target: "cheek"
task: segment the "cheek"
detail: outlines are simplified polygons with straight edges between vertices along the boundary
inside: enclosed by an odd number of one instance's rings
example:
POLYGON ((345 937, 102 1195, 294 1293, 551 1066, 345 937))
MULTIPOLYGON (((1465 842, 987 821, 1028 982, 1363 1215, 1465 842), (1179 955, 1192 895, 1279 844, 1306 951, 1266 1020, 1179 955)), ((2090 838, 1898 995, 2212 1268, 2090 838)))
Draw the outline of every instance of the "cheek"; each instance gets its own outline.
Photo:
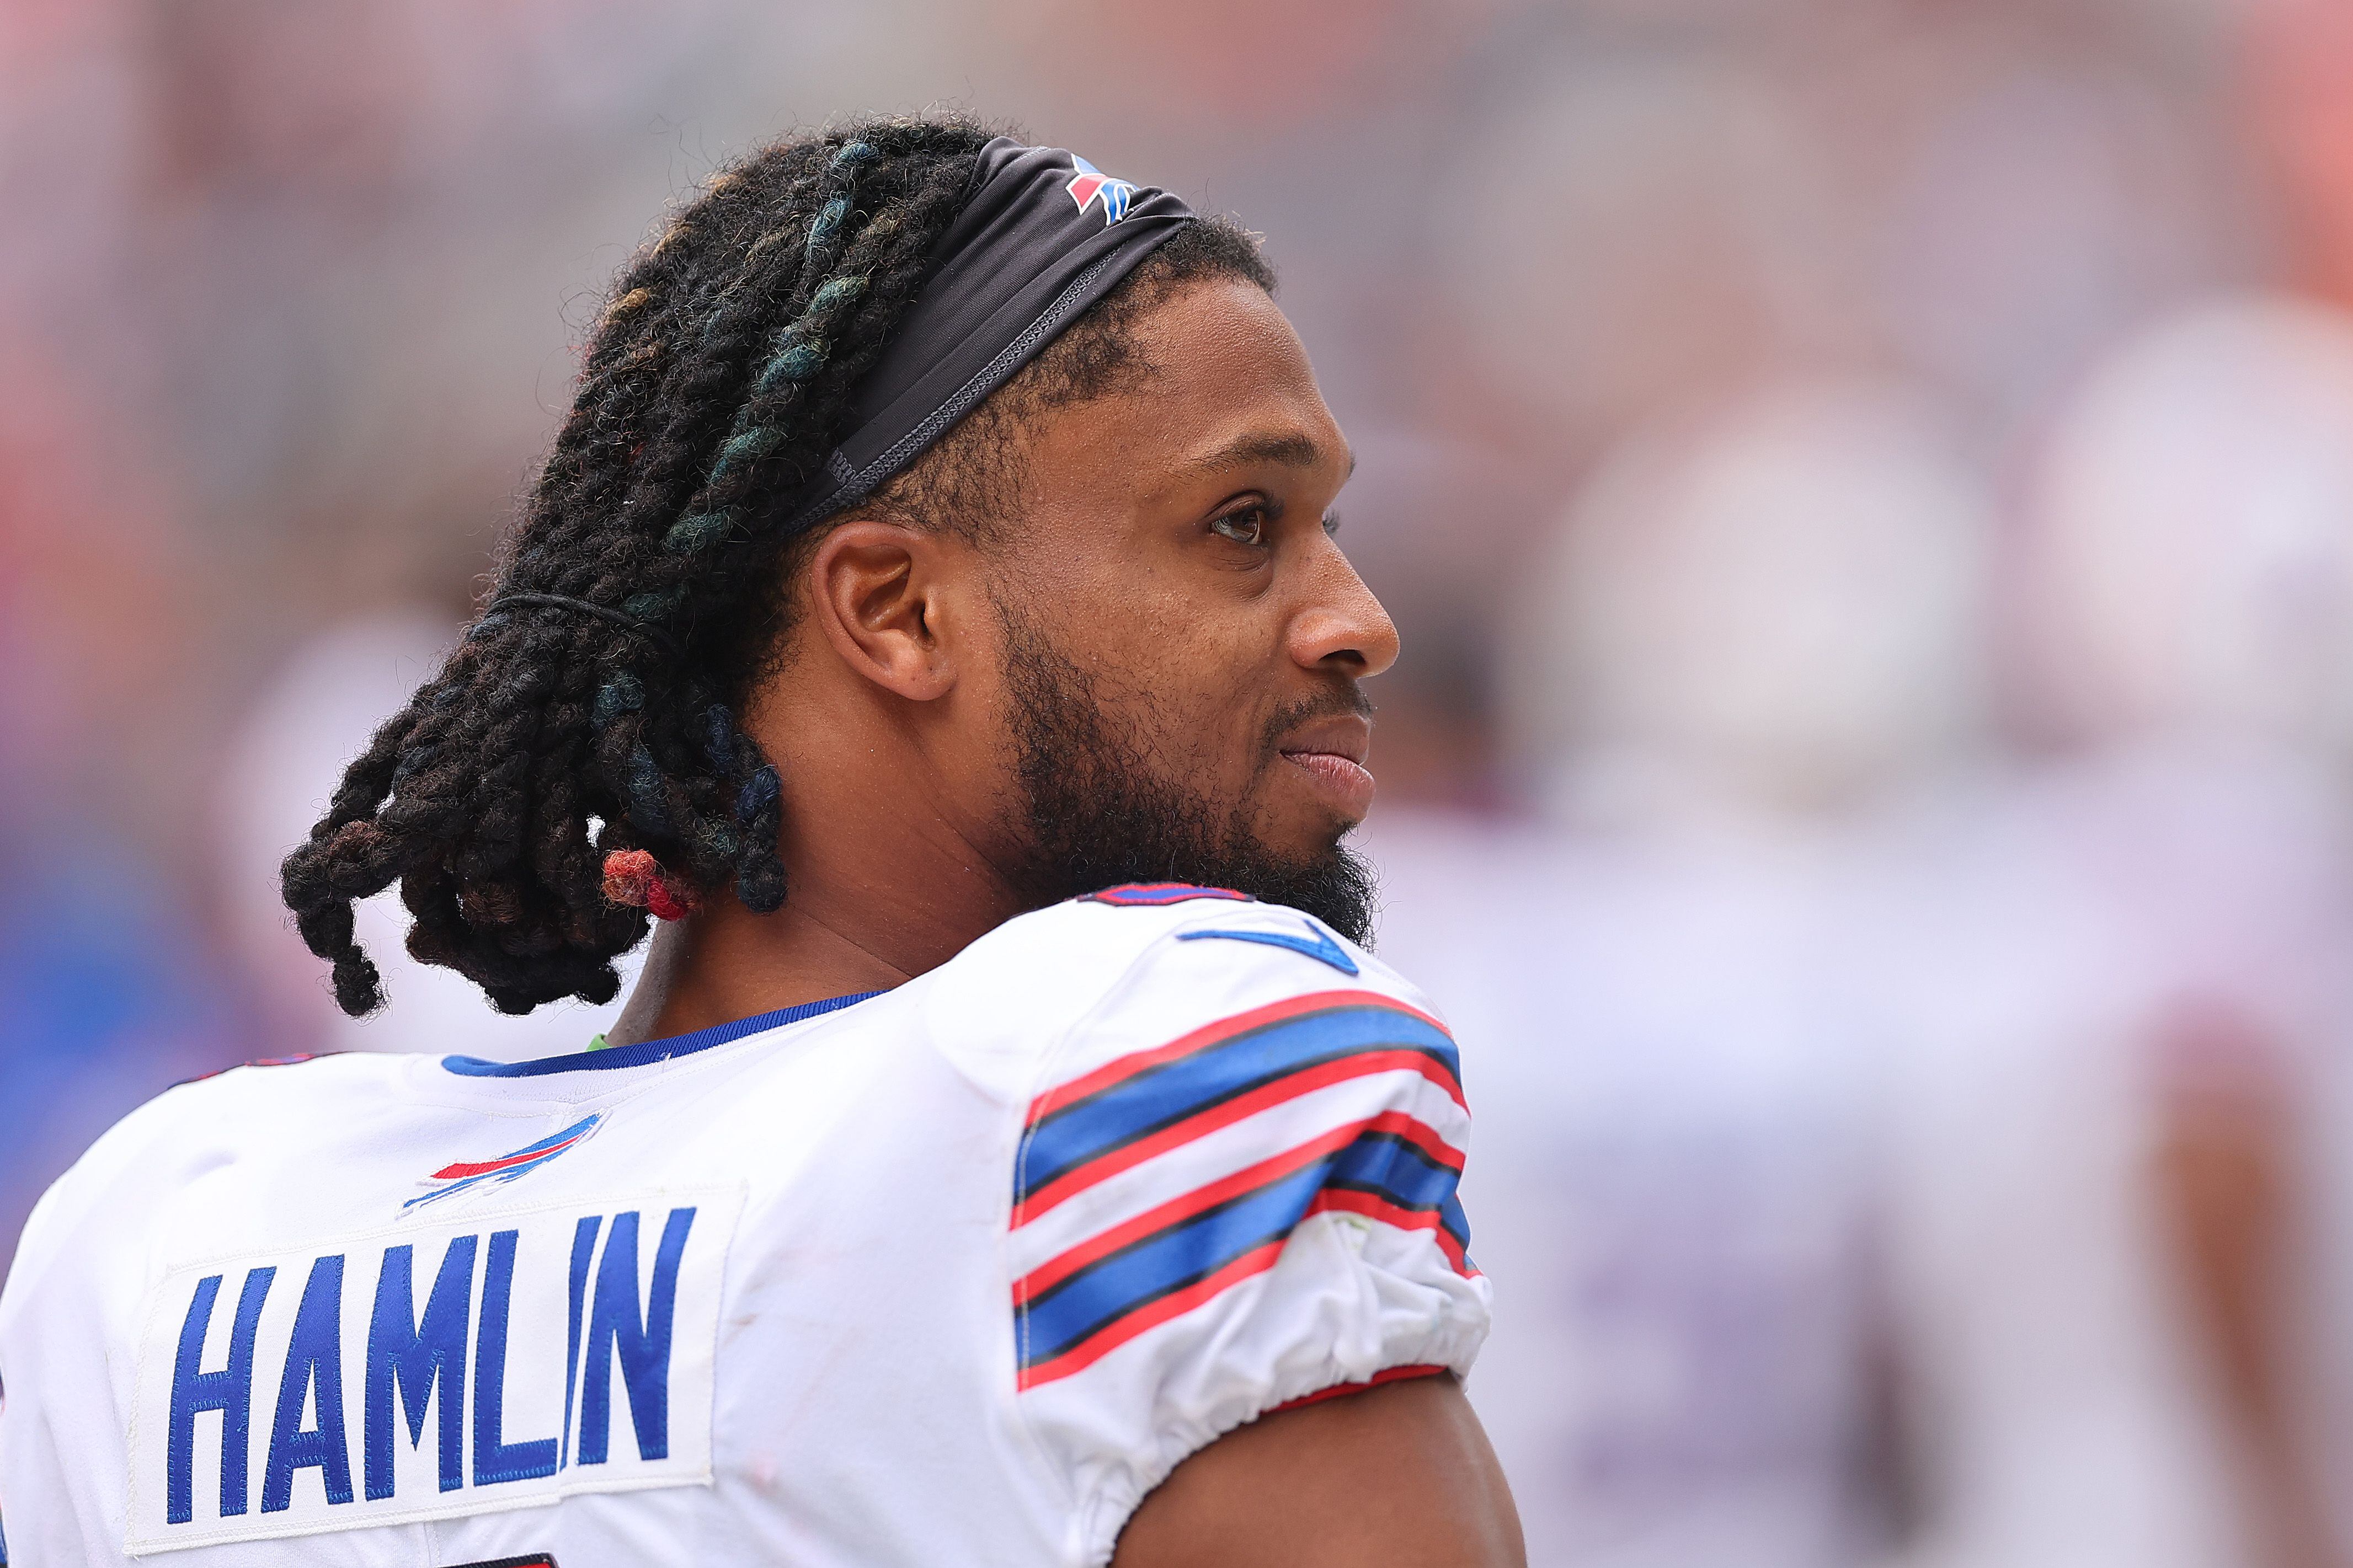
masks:
POLYGON ((1116 583, 1094 582, 1061 603, 1066 606, 1062 647, 1092 679, 1097 695, 1122 732, 1138 743, 1155 772, 1195 793, 1234 803, 1256 794, 1264 770, 1267 692, 1275 675, 1267 657, 1277 644, 1258 606, 1223 584, 1203 584, 1165 563, 1124 561, 1116 583), (1092 613, 1077 613, 1082 603, 1096 606, 1092 613))
POLYGON ((1130 732, 1145 742, 1160 769, 1199 792, 1231 800, 1250 789, 1263 767, 1265 714, 1254 694, 1251 673, 1224 667, 1199 646, 1198 639, 1176 637, 1163 644, 1152 660, 1129 667, 1130 678, 1117 682, 1130 732))
POLYGON ((1205 791, 1229 797, 1249 785, 1263 762, 1261 722, 1254 708, 1226 684, 1199 684, 1179 678, 1150 682, 1139 690, 1134 713, 1135 725, 1165 768, 1205 791))

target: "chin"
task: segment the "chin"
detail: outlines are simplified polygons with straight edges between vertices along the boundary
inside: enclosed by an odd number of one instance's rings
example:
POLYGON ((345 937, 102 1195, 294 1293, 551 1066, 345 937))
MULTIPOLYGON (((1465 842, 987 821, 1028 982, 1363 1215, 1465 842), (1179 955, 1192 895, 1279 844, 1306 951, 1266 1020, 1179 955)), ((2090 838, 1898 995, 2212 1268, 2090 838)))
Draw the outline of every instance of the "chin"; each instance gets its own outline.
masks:
POLYGON ((1253 836, 1267 852, 1285 861, 1304 865, 1324 861, 1337 853, 1344 839, 1360 826, 1362 818, 1337 813, 1317 803, 1304 801, 1282 812, 1274 821, 1263 823, 1253 836))

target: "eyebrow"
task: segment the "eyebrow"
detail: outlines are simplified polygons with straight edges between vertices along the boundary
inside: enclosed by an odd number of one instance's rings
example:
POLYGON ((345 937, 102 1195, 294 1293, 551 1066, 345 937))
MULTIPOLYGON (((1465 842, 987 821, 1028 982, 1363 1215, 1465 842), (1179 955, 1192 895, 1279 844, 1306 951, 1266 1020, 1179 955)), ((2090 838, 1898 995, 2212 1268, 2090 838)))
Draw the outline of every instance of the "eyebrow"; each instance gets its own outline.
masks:
MULTIPOLYGON (((1313 438, 1296 432, 1247 434, 1201 459, 1195 467, 1204 470, 1219 470, 1261 461, 1294 468, 1311 468, 1323 458, 1323 449, 1313 438)), ((1356 460, 1354 450, 1348 452, 1348 472, 1353 475, 1356 460)))

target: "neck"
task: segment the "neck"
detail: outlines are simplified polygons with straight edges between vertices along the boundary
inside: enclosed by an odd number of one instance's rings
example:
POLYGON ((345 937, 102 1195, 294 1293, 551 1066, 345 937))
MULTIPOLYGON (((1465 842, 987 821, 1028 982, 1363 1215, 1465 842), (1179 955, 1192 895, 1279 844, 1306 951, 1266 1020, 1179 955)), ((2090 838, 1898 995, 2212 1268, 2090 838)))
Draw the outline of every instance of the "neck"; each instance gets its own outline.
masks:
POLYGON ((788 828, 785 838, 787 902, 774 914, 755 915, 727 893, 714 895, 702 913, 658 927, 647 964, 607 1041, 616 1047, 667 1037, 805 1003, 894 986, 945 962, 1023 908, 1008 879, 941 816, 928 815, 913 828, 884 798, 861 800, 786 803, 786 821, 829 824, 821 842, 788 828))

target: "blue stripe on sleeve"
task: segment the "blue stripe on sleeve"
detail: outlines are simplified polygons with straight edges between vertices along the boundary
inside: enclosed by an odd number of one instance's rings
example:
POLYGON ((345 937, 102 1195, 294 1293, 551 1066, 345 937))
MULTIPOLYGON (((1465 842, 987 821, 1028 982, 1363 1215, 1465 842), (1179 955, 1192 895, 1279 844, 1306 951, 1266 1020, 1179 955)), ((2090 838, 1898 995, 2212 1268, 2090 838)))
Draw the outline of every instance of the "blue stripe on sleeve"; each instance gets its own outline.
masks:
MULTIPOLYGON (((1335 1154, 1154 1234, 1080 1270, 1026 1302, 1025 1366, 1048 1361, 1118 1320, 1213 1272, 1270 1240, 1287 1237, 1322 1191, 1333 1186, 1372 1193, 1402 1209, 1461 1215, 1454 1171, 1432 1161, 1410 1142, 1385 1133, 1361 1137, 1335 1154)), ((1467 1228, 1448 1225, 1467 1244, 1467 1228)))
POLYGON ((1459 1083, 1459 1056, 1453 1042, 1440 1027, 1396 1008, 1357 1004, 1289 1018, 1217 1042, 1050 1112, 1031 1131, 1022 1166, 1023 1195, 1034 1192, 1086 1162, 1259 1085, 1327 1061, 1383 1048, 1409 1048, 1434 1057, 1459 1083))
POLYGON ((1026 1305, 1025 1364, 1036 1364, 1055 1356, 1103 1327, 1205 1276, 1266 1242, 1288 1236, 1323 1185, 1321 1164, 1306 1168, 1229 1204, 1157 1234, 1074 1275, 1026 1305))
POLYGON ((1424 1212, 1440 1212, 1443 1204, 1454 1194, 1460 1179, 1455 1171, 1434 1161, 1409 1141, 1391 1135, 1376 1133, 1358 1137, 1333 1159, 1325 1184, 1355 1188, 1377 1194, 1400 1207, 1424 1212))
POLYGON ((1441 1225, 1465 1250, 1466 1258, 1471 1241, 1471 1229, 1465 1211, 1458 1194, 1450 1194, 1438 1207, 1438 1215, 1441 1225))

